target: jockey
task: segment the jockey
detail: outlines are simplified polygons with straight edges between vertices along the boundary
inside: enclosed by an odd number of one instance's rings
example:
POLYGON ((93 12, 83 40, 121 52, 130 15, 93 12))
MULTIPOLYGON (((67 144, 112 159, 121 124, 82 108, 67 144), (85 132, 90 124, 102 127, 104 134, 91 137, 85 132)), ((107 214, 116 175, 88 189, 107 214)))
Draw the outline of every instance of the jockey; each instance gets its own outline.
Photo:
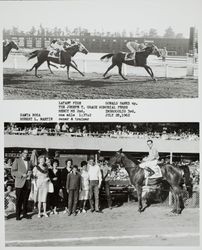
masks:
POLYGON ((59 39, 55 39, 51 41, 50 47, 56 50, 62 50, 63 48, 63 42, 59 39))
POLYGON ((4 47, 8 45, 9 42, 7 38, 6 40, 3 40, 3 45, 4 47))
POLYGON ((153 146, 153 142, 150 138, 148 141, 147 139, 147 145, 149 148, 148 156, 143 158, 142 162, 139 166, 144 169, 147 170, 145 174, 145 176, 148 182, 148 177, 149 177, 154 174, 155 174, 155 168, 156 168, 159 157, 159 154, 156 148, 154 147, 153 146))
POLYGON ((76 41, 72 39, 66 39, 63 44, 63 46, 64 50, 65 50, 75 45, 76 43, 76 41))
POLYGON ((135 59, 135 53, 138 52, 143 51, 146 47, 147 46, 143 43, 140 43, 140 44, 135 41, 130 41, 126 43, 126 47, 132 52, 130 54, 129 52, 126 59, 131 60, 131 59, 135 59))

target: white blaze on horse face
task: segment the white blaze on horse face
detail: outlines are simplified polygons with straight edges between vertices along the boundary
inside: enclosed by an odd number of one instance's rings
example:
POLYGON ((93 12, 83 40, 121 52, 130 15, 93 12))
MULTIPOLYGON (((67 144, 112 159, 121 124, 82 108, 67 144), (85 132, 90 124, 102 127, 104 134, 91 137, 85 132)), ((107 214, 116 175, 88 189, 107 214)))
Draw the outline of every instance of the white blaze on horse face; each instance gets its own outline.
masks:
POLYGON ((88 51, 83 44, 79 43, 79 51, 81 52, 83 52, 86 53, 84 52, 88 53, 88 51))
POLYGON ((151 52, 159 57, 161 54, 159 51, 160 50, 156 47, 158 46, 153 45, 153 52, 151 52))
POLYGON ((17 50, 19 49, 19 48, 16 42, 15 41, 11 41, 13 44, 13 48, 17 50))

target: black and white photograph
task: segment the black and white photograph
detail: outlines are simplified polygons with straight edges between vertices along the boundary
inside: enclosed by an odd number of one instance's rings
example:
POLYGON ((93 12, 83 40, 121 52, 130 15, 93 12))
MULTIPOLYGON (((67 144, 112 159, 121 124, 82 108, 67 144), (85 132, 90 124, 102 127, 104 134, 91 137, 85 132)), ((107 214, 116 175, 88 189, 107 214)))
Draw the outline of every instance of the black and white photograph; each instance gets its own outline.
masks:
POLYGON ((199 215, 200 177, 199 122, 155 122, 109 123, 105 122, 93 123, 34 123, 4 122, 4 207, 5 229, 5 243, 7 247, 100 246, 199 246, 199 215))
POLYGON ((3 34, 3 99, 8 100, 63 99, 107 99, 148 98, 152 99, 163 98, 198 98, 198 22, 200 6, 200 0, 177 0, 173 1, 161 0, 144 0, 108 1, 76 0, 74 1, 15 1, 15 5, 12 1, 1 2, 3 34))

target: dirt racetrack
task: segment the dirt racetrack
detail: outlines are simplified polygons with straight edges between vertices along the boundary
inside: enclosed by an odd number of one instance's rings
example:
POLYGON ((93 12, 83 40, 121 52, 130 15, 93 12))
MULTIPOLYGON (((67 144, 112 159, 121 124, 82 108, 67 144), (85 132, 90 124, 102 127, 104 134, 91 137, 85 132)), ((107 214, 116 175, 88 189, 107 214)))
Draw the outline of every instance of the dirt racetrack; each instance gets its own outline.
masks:
POLYGON ((186 246, 199 246, 199 208, 186 208, 181 215, 171 215, 169 212, 171 208, 160 206, 152 206, 140 215, 137 211, 137 206, 133 201, 111 210, 107 209, 103 209, 103 214, 97 214, 88 212, 85 214, 79 214, 76 216, 68 216, 62 212, 58 215, 52 215, 48 218, 37 218, 37 214, 33 215, 32 220, 23 219, 20 221, 16 221, 15 218, 10 219, 5 222, 6 240, 6 246, 81 246, 85 245, 98 246, 186 246))
POLYGON ((87 73, 84 78, 75 72, 71 72, 71 76, 74 80, 67 81, 66 72, 64 71, 56 71, 54 75, 51 75, 48 70, 39 70, 39 74, 42 78, 37 79, 34 75, 34 72, 27 72, 23 69, 8 69, 4 69, 4 99, 18 99, 16 100, 25 99, 102 99, 113 98, 117 99, 128 98, 194 98, 198 97, 198 79, 180 78, 167 78, 161 77, 157 78, 157 82, 152 81, 149 76, 141 76, 129 75, 127 81, 122 80, 119 75, 114 75, 109 79, 103 79, 102 74, 92 73, 87 73))

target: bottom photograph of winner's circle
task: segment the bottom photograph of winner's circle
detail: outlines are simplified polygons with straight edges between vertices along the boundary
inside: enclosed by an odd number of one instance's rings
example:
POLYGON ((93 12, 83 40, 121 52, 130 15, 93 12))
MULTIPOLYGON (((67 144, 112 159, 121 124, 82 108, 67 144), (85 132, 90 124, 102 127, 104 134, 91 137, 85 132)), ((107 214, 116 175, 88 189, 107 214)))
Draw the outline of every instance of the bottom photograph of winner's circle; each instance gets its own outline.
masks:
POLYGON ((11 247, 32 246, 121 246, 199 246, 199 182, 200 178, 199 129, 199 123, 38 123, 13 123, 4 123, 4 187, 5 227, 5 245, 11 247))

